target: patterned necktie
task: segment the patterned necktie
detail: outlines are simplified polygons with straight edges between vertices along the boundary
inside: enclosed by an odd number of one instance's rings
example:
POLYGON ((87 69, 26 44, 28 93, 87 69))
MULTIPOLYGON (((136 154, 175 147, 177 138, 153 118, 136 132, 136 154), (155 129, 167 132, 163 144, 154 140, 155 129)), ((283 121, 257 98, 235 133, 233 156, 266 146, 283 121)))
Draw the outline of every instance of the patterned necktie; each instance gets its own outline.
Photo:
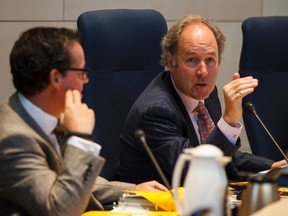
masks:
POLYGON ((198 130, 200 135, 201 141, 201 143, 203 143, 207 140, 209 135, 213 129, 214 129, 215 125, 210 116, 210 115, 203 102, 199 101, 198 105, 197 106, 194 110, 196 115, 196 119, 198 124, 198 130))

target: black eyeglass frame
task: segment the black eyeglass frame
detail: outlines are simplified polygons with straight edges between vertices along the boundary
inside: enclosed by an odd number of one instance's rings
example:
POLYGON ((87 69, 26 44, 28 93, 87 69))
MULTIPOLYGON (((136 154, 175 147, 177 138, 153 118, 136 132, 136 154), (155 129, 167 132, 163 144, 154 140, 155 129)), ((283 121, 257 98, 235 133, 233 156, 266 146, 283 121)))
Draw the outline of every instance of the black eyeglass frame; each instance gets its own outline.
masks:
POLYGON ((69 68, 65 68, 61 69, 61 71, 72 70, 77 71, 90 72, 91 70, 91 69, 87 67, 83 68, 67 67, 69 68))
POLYGON ((74 71, 78 71, 83 72, 86 76, 87 78, 88 76, 88 75, 91 70, 91 69, 87 67, 83 68, 67 67, 69 68, 63 68, 59 70, 61 71, 65 71, 69 70, 74 71))

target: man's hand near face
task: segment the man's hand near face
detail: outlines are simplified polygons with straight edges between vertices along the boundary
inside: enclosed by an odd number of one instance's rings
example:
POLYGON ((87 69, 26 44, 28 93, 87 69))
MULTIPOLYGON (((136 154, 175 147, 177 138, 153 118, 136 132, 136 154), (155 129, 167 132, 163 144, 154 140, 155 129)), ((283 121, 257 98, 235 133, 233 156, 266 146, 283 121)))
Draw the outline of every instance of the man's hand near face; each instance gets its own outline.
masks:
POLYGON ((64 113, 61 114, 60 118, 60 122, 61 124, 67 131, 72 132, 77 132, 81 133, 92 134, 95 124, 95 117, 94 112, 93 110, 88 108, 87 104, 81 102, 81 94, 79 91, 75 90, 67 90, 65 97, 65 108, 64 113))
POLYGON ((230 125, 232 126, 236 126, 238 121, 239 121, 242 116, 242 100, 246 95, 251 94, 258 85, 258 80, 252 77, 248 77, 240 78, 240 77, 239 73, 235 73, 233 76, 233 81, 232 81, 223 87, 223 90, 225 102, 225 111, 223 117, 226 122, 230 125))

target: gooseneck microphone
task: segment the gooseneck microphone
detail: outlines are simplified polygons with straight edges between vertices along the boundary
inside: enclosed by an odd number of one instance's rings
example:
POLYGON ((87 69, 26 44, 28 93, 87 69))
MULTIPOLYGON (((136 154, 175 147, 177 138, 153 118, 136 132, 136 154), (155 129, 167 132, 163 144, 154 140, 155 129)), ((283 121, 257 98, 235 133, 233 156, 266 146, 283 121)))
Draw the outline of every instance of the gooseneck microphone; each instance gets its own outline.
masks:
POLYGON ((171 186, 163 172, 160 166, 152 152, 148 145, 146 140, 146 136, 143 130, 139 129, 138 128, 135 132, 135 137, 144 147, 147 153, 155 168, 158 173, 164 184, 168 190, 171 190, 171 186))
POLYGON ((252 104, 253 103, 249 101, 245 103, 245 106, 248 111, 253 114, 264 129, 269 136, 272 141, 274 144, 278 149, 283 156, 287 163, 288 163, 288 159, 284 152, 283 152, 281 148, 271 134, 264 124, 261 120, 257 114, 255 106, 252 104))

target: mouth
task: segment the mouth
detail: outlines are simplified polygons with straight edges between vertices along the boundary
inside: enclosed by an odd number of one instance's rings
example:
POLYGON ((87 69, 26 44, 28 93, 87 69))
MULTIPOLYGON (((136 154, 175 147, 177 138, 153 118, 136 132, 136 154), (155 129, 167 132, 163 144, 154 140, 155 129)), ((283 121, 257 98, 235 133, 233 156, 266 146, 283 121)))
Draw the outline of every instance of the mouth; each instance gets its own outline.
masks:
POLYGON ((208 83, 196 83, 195 86, 198 87, 204 87, 208 86, 208 83))

